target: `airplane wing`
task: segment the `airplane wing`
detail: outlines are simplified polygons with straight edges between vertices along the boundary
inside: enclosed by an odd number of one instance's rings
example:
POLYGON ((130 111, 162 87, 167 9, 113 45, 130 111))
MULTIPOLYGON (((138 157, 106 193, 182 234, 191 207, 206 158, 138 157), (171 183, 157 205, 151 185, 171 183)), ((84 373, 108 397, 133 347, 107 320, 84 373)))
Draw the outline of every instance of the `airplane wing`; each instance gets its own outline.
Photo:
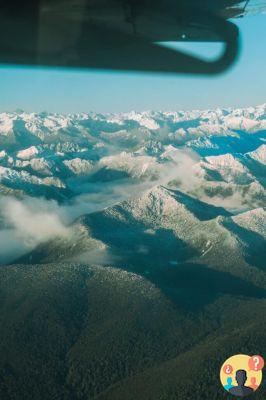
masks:
POLYGON ((242 17, 248 13, 260 12, 265 8, 266 0, 253 0, 241 2, 233 0, 87 0, 38 0, 28 2, 5 0, 0 10, 0 63, 103 69, 180 73, 213 74, 222 72, 232 64, 238 55, 238 30, 231 18, 242 17), (224 43, 224 53, 214 61, 206 61, 163 46, 160 43, 170 41, 200 42, 219 41, 224 43))

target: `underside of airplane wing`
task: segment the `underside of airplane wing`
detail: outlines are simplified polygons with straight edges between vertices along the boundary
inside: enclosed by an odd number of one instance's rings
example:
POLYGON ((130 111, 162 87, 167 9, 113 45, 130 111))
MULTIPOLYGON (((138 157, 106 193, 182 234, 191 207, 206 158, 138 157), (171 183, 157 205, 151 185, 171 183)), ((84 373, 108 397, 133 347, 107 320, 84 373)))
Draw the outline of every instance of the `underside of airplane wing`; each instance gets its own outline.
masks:
POLYGON ((103 69, 181 73, 210 74, 222 72, 234 62, 238 53, 238 29, 232 21, 233 18, 242 17, 247 13, 262 12, 266 7, 266 0, 237 1, 233 0, 70 0, 43 0, 28 2, 10 1, 3 1, 0 12, 0 63, 103 69), (224 43, 224 51, 216 60, 208 61, 162 46, 162 42, 203 42, 218 41, 224 43))

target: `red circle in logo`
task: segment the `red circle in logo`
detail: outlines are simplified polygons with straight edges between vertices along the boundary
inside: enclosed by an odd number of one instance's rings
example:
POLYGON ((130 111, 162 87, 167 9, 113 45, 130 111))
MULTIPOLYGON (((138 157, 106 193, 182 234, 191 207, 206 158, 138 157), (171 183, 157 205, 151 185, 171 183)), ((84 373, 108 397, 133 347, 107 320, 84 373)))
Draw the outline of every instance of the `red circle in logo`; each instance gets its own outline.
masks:
POLYGON ((223 368, 223 372, 228 375, 232 374, 233 370, 233 369, 232 365, 228 364, 225 364, 223 368))
POLYGON ((264 360, 261 356, 257 355, 255 355, 251 357, 250 358, 248 363, 250 370, 256 371, 259 371, 263 369, 264 365, 264 360))

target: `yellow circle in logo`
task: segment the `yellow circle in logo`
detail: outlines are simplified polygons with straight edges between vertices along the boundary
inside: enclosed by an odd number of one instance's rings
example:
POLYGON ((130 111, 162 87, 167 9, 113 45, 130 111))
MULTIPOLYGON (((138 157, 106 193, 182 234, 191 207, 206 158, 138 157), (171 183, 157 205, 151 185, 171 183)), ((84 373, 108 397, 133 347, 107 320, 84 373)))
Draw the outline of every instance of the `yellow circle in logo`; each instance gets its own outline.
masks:
POLYGON ((264 365, 264 361, 262 357, 257 355, 253 356, 238 354, 240 355, 235 355, 227 359, 223 364, 220 371, 220 378, 222 385, 226 391, 233 395, 240 397, 244 397, 253 393, 258 389, 262 381, 262 369, 264 365))

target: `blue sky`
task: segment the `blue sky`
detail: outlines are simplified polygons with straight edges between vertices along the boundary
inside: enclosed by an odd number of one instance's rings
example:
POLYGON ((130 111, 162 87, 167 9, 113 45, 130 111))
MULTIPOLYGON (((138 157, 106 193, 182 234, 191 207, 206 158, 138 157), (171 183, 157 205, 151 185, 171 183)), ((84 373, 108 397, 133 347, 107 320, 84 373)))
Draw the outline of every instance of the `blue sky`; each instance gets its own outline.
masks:
MULTIPOLYGON (((221 75, 211 77, 195 76, 130 73, 99 72, 87 70, 83 71, 68 71, 61 69, 42 69, 12 67, 0 66, 0 111, 9 111, 20 109, 27 111, 44 111, 67 113, 86 111, 107 112, 120 112, 132 110, 170 110, 204 108, 244 106, 260 104, 266 102, 266 14, 242 18, 236 21, 240 29, 242 48, 238 62, 228 71, 221 75)), ((193 44, 193 48, 207 55, 217 51, 218 47, 214 48, 209 44, 193 44)))

